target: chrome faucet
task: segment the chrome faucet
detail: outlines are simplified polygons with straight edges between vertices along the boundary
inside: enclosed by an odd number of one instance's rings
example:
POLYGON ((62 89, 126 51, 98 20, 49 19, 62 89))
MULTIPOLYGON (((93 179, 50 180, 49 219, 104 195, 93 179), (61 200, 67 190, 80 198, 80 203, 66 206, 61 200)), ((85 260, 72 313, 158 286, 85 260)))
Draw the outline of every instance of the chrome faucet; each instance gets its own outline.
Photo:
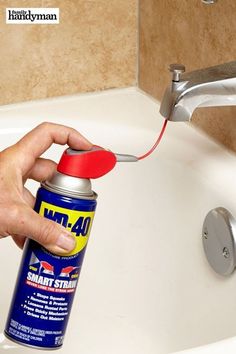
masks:
POLYGON ((236 105, 236 61, 231 62, 186 73, 185 73, 185 67, 180 64, 171 64, 169 68, 173 75, 171 85, 166 90, 160 106, 160 113, 165 118, 172 121, 190 121, 194 110, 198 107, 232 106, 236 105))

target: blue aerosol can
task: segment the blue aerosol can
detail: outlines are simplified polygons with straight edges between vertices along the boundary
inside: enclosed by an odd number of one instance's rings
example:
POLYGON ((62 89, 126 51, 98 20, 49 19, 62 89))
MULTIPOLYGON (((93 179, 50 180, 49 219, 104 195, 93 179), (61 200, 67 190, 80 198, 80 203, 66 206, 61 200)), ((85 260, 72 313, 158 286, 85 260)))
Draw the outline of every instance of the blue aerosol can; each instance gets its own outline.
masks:
POLYGON ((79 151, 68 149, 64 152, 58 165, 57 172, 51 180, 43 182, 38 190, 34 209, 41 215, 62 225, 72 233, 76 240, 76 247, 72 252, 66 255, 55 255, 33 240, 28 239, 25 244, 21 263, 7 321, 4 334, 10 339, 20 344, 41 349, 56 349, 62 346, 75 292, 78 284, 80 273, 95 212, 97 195, 92 189, 90 178, 98 178, 109 172, 115 165, 117 161, 138 161, 135 156, 115 154, 98 146, 89 151, 79 151))

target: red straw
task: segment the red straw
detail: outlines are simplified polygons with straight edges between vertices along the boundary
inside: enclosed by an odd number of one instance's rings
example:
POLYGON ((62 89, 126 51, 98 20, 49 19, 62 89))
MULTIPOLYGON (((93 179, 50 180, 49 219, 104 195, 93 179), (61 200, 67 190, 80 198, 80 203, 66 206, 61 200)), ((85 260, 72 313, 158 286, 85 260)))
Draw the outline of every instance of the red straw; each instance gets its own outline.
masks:
POLYGON ((163 125, 163 126, 159 135, 155 143, 149 151, 143 155, 139 156, 138 159, 139 160, 143 159, 149 156, 156 148, 160 142, 165 131, 168 120, 166 118, 163 125))

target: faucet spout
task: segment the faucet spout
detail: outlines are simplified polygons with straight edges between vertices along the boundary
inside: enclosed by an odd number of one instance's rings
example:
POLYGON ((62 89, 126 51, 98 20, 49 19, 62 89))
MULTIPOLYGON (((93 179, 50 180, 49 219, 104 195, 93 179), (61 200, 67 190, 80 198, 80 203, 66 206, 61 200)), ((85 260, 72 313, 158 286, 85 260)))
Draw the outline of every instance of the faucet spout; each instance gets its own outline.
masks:
POLYGON ((182 74, 178 75, 178 81, 176 81, 176 74, 174 68, 176 64, 172 65, 170 70, 174 73, 171 85, 166 90, 160 106, 160 113, 165 118, 172 121, 190 121, 194 110, 198 107, 232 106, 236 105, 236 61, 231 62, 182 74))

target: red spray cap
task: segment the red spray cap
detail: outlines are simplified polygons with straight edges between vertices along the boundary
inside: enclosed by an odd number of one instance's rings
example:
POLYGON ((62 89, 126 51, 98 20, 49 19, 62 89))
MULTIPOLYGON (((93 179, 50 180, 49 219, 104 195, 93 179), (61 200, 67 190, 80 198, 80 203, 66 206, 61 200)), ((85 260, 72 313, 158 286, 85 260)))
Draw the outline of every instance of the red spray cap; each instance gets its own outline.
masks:
POLYGON ((57 170, 62 173, 71 176, 88 179, 93 178, 98 178, 106 174, 113 169, 117 162, 135 162, 145 158, 151 154, 155 149, 159 143, 164 133, 168 121, 167 118, 164 122, 161 132, 157 140, 151 149, 145 154, 138 157, 133 155, 123 154, 116 154, 99 146, 94 145, 92 149, 87 151, 74 150, 70 149, 65 150, 57 167, 57 170))
POLYGON ((71 176, 80 178, 93 179, 98 178, 104 175, 113 169, 117 161, 115 154, 98 146, 92 146, 94 147, 90 150, 85 151, 81 150, 75 150, 69 149, 65 150, 58 164, 57 168, 58 172, 71 176))

